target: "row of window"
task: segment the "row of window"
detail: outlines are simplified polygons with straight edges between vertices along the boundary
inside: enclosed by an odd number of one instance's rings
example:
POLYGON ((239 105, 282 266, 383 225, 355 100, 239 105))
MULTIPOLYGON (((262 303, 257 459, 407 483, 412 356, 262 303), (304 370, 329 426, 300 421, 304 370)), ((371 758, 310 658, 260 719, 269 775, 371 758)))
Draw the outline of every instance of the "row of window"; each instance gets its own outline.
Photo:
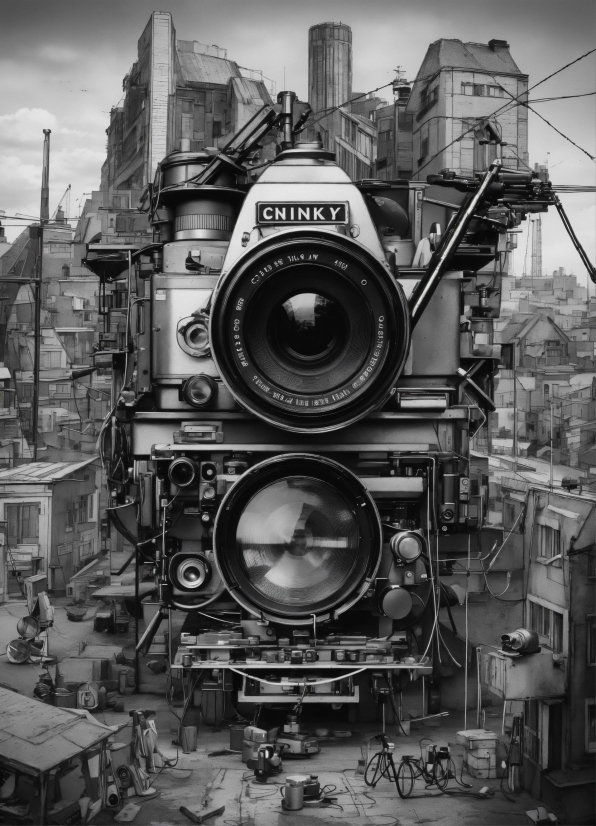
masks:
POLYGON ((466 95, 497 97, 505 97, 505 91, 501 86, 480 84, 469 82, 461 82, 461 94, 466 95))

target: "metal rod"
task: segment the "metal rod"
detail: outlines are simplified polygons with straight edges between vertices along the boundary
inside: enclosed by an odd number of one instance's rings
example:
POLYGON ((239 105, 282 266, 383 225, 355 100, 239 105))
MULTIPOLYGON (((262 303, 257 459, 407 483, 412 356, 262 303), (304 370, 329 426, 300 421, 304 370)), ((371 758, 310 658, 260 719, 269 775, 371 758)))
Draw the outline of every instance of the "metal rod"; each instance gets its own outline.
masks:
POLYGON ((468 204, 461 207, 455 218, 451 223, 433 255, 430 260, 427 271, 415 288, 409 301, 412 329, 416 326, 439 284, 442 276, 447 269, 452 258, 489 187, 498 175, 502 165, 502 160, 495 159, 486 172, 477 190, 468 204))
POLYGON ((481 698, 481 662, 480 658, 481 654, 481 646, 476 646, 477 666, 477 717, 476 726, 478 730, 480 728, 481 712, 482 699, 481 698))
POLYGON ((33 462, 37 461, 38 455, 37 437, 39 410, 40 382, 41 315, 43 262, 44 224, 49 222, 49 172, 50 150, 50 138, 51 130, 43 129, 44 136, 40 209, 40 217, 38 237, 38 250, 36 266, 36 272, 34 335, 33 395, 32 402, 32 414, 31 421, 33 448, 33 462))

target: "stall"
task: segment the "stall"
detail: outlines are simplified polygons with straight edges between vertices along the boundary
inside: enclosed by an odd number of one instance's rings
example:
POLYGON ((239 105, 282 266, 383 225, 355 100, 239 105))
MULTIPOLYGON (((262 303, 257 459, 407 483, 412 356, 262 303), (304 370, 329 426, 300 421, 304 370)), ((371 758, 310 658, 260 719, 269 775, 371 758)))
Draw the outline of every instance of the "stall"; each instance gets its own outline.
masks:
POLYGON ((0 770, 2 774, 2 784, 0 788, 0 819, 8 823, 38 824, 63 823, 68 810, 80 805, 80 797, 85 799, 84 807, 89 814, 102 808, 106 794, 104 778, 105 774, 107 740, 118 730, 99 723, 88 712, 57 708, 0 687, 0 770), (68 793, 69 782, 72 787, 77 786, 77 797, 68 793))

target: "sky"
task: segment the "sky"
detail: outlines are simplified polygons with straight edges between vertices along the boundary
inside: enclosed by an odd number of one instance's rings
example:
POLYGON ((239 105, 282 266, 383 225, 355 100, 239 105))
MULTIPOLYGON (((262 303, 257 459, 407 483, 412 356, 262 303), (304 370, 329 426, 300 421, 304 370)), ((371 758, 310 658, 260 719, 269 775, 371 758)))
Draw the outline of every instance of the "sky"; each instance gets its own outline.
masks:
MULTIPOLYGON (((178 37, 227 48, 229 58, 246 68, 261 69, 265 76, 276 81, 278 91, 285 87, 307 99, 308 28, 324 21, 340 21, 351 26, 353 35, 353 91, 365 93, 390 82, 400 65, 407 79, 413 80, 430 43, 442 37, 485 43, 494 38, 508 40, 514 60, 533 84, 596 46, 596 4, 589 0, 451 0, 202 0, 115 0, 0 0, 0 209, 7 214, 39 215, 43 128, 51 128, 50 215, 71 183, 70 217, 76 218, 83 195, 99 187, 110 110, 122 98, 122 79, 136 59, 137 42, 153 10, 171 11, 178 37)), ((548 162, 554 184, 596 184, 596 164, 530 111, 530 164, 548 162)), ((596 96, 537 103, 538 112, 590 154, 596 156, 596 96)), ((585 270, 554 209, 543 218, 543 261, 545 273, 561 265, 587 283, 585 270)), ((529 98, 578 94, 596 91, 596 52, 540 86, 529 98)), ((561 196, 573 226, 591 258, 595 261, 596 194, 588 193, 561 196)), ((522 275, 527 237, 521 235, 515 259, 515 274, 522 275)), ((0 216, 11 241, 22 228, 0 216)))

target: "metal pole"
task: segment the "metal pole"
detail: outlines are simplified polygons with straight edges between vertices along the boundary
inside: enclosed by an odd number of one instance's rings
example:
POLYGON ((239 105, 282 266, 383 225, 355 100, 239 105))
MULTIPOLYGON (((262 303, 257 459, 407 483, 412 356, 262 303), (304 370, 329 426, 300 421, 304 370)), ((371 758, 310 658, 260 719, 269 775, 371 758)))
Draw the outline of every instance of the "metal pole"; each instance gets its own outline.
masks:
POLYGON ((513 362, 512 366, 513 370, 513 454, 514 460, 515 462, 518 454, 517 431, 517 388, 516 365, 516 343, 514 340, 513 345, 513 362))
POLYGON ((456 217, 442 238, 437 250, 433 254, 428 265, 427 272, 418 283, 408 301, 410 312, 412 329, 416 326, 439 284, 443 273, 447 270, 452 258, 465 234, 470 223, 474 217, 477 209, 484 198, 490 186, 497 177, 502 167, 501 159, 495 159, 486 172, 477 190, 467 205, 462 205, 458 212, 456 217))
POLYGON ((551 492, 553 489, 553 407, 552 396, 551 394, 550 409, 550 486, 551 492))
POLYGON ((49 222, 49 172, 50 150, 50 138, 51 130, 43 129, 44 137, 40 210, 40 217, 38 239, 38 250, 36 272, 35 305, 34 336, 33 394, 32 401, 32 415, 31 419, 33 447, 33 461, 37 461, 38 455, 37 439, 39 408, 40 384, 40 356, 41 334, 41 311, 42 289, 44 224, 49 222))

